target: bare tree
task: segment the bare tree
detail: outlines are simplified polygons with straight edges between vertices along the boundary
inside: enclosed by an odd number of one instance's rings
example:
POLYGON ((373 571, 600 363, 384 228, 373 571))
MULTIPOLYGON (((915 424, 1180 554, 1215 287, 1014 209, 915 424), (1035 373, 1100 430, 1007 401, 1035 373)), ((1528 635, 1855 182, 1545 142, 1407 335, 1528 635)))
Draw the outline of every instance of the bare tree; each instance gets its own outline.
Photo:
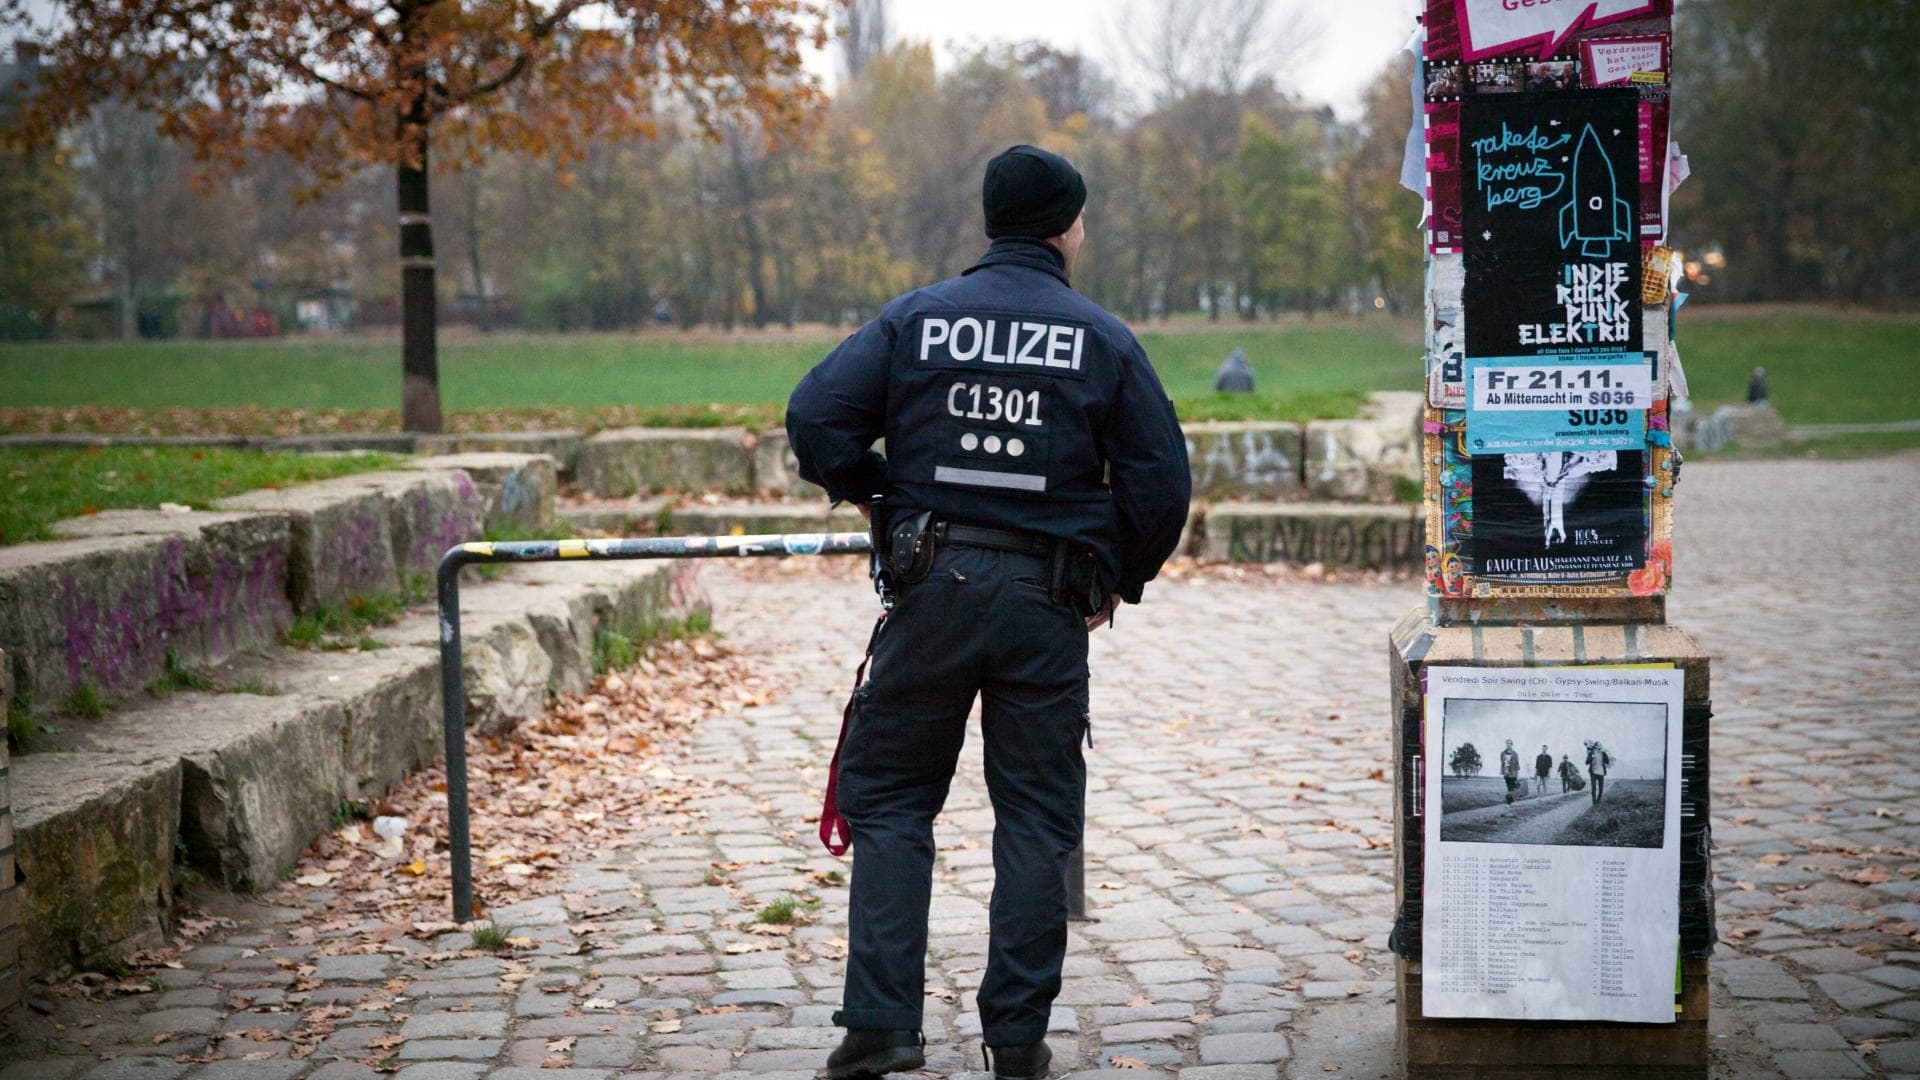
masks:
POLYGON ((1227 97, 1237 96, 1263 78, 1285 83, 1285 74, 1315 47, 1319 34, 1319 21, 1300 0, 1127 0, 1112 28, 1109 49, 1119 68, 1141 74, 1152 88, 1156 104, 1164 104, 1199 90, 1227 97))
POLYGON ((166 267, 169 218, 154 203, 170 193, 181 154, 157 132, 158 118, 121 102, 107 102, 94 109, 80 129, 80 145, 86 154, 85 188, 98 210, 101 232, 101 248, 118 306, 118 336, 126 341, 138 337, 137 310, 143 290, 170 284, 166 267))
POLYGON ((751 135, 737 126, 728 126, 724 136, 733 185, 734 211, 739 227, 739 237, 744 249, 747 282, 754 302, 753 323, 761 327, 773 318, 773 305, 766 280, 767 246, 757 212, 759 194, 757 190, 758 173, 764 161, 758 154, 750 159, 746 143, 751 135))
POLYGON ((1077 113, 1096 123, 1109 123, 1112 119, 1117 94, 1113 83, 1094 61, 1079 52, 1058 50, 1038 41, 1013 46, 1011 53, 1030 89, 1045 103, 1049 121, 1058 125, 1077 113))
POLYGON ((889 0, 845 0, 841 18, 842 26, 839 40, 847 78, 857 78, 872 59, 886 51, 888 32, 887 28, 889 0))
POLYGON ((476 324, 483 333, 491 329, 490 301, 482 254, 482 230, 480 221, 482 212, 481 179, 478 169, 466 171, 462 176, 465 199, 465 225, 464 236, 468 265, 477 305, 476 324))

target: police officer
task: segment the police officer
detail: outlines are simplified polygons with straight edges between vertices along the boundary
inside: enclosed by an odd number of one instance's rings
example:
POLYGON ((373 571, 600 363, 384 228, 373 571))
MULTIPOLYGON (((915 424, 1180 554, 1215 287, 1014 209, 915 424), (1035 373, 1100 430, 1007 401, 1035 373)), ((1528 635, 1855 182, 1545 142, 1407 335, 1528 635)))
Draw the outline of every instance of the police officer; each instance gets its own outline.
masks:
POLYGON ((1087 642, 1120 601, 1135 603, 1177 544, 1188 507, 1190 478, 1182 431, 1144 349, 1120 321, 1070 288, 1069 280, 1083 237, 1084 180, 1063 157, 1021 144, 991 159, 982 185, 988 252, 961 276, 899 296, 802 379, 788 403, 787 428, 802 476, 870 512, 891 608, 872 642, 870 675, 856 692, 840 759, 837 800, 854 848, 847 981, 836 1023, 848 1029, 826 1070, 835 1079, 922 1067, 921 1029, 934 819, 945 801, 975 695, 982 696, 985 775, 995 815, 989 957, 977 1000, 989 1059, 997 1077, 1044 1077, 1050 1056, 1043 1038, 1059 987, 1067 934, 1066 864, 1082 835, 1085 774, 1080 742, 1089 737, 1087 642))

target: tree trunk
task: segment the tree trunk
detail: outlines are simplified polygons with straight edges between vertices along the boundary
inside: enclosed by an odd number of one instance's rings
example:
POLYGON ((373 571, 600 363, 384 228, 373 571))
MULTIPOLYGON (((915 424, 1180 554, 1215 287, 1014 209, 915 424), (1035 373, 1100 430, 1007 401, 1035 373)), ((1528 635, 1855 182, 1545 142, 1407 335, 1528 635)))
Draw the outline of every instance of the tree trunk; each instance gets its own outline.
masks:
POLYGON ((416 164, 402 163, 396 169, 402 292, 403 354, 403 429, 412 433, 438 433, 443 429, 437 366, 435 271, 430 214, 427 142, 422 122, 416 164))
POLYGON ((489 332, 491 328, 491 314, 480 246, 481 234, 478 221, 480 210, 479 181, 474 171, 469 169, 465 178, 466 210, 466 241, 468 260, 478 306, 476 323, 481 333, 489 332))
POLYGON ((746 258, 746 273, 754 304, 753 325, 765 326, 772 317, 772 305, 765 280, 764 264, 765 260, 764 247, 754 209, 755 200, 751 172, 741 145, 742 134, 735 132, 728 136, 728 142, 746 258))
POLYGON ((1147 279, 1148 247, 1148 234, 1145 222, 1145 214, 1139 201, 1135 203, 1134 212, 1137 232, 1134 253, 1133 278, 1133 319, 1138 322, 1145 322, 1149 313, 1149 295, 1147 279))
POLYGON ((790 329, 797 323, 797 302, 794 294, 795 282, 795 269, 790 251, 784 246, 776 247, 774 258, 778 304, 782 323, 790 329))
POLYGON ((118 272, 119 284, 119 338, 124 341, 133 341, 139 337, 138 324, 137 291, 131 266, 131 252, 123 252, 118 272))

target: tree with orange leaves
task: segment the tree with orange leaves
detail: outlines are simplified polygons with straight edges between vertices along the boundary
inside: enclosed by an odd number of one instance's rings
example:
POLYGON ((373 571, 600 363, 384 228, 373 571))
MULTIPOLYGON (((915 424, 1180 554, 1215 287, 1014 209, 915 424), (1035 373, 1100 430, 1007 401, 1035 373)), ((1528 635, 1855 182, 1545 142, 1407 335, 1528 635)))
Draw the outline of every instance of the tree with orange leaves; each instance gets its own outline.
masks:
MULTIPOLYGON (((593 140, 652 136, 658 111, 677 98, 710 130, 723 118, 750 118, 772 131, 791 129, 807 119, 820 99, 818 86, 802 72, 802 49, 824 43, 824 12, 811 0, 65 0, 59 29, 46 44, 44 76, 16 120, 12 136, 29 143, 54 137, 104 100, 127 101, 158 114, 162 133, 187 143, 210 171, 234 168, 256 153, 284 153, 310 170, 317 187, 331 185, 359 166, 395 168, 403 294, 403 424, 409 431, 436 432, 441 426, 436 347, 435 274, 428 197, 429 157, 455 168, 476 165, 490 149, 577 160, 593 140)), ((0 0, 0 28, 26 24, 21 0, 0 0)))

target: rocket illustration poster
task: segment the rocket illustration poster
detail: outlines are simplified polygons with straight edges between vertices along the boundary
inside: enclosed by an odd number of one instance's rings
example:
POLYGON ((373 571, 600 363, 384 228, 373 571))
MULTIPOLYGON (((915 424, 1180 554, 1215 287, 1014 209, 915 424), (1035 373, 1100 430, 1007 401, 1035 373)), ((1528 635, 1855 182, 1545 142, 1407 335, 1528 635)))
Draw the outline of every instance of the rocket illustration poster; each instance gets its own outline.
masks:
POLYGON ((1461 103, 1462 238, 1465 263, 1464 306, 1469 313, 1464 353, 1470 357, 1619 352, 1635 348, 1641 337, 1638 133, 1638 98, 1632 90, 1589 90, 1574 94, 1527 93, 1472 96, 1461 103))

